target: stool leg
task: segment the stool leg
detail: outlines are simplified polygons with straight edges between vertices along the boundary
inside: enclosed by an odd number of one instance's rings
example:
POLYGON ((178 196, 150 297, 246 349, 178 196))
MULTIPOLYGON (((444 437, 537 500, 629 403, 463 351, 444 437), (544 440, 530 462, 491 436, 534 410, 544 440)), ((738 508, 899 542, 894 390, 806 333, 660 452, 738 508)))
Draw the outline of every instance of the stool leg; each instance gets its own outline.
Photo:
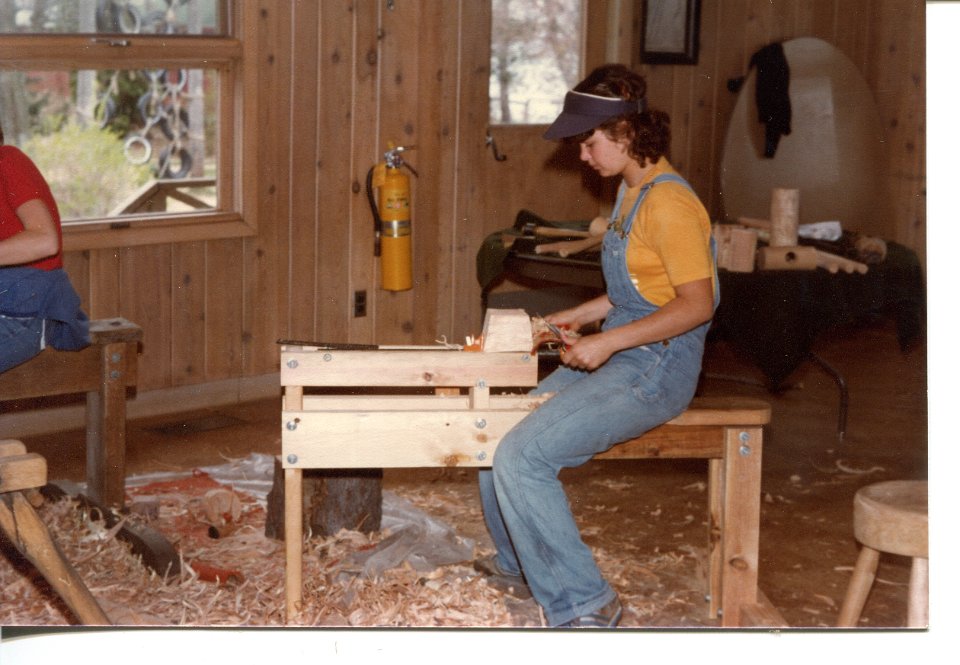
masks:
POLYGON ((857 560, 837 621, 837 627, 856 627, 869 592, 873 584, 879 560, 879 551, 863 546, 857 560))
POLYGON ((41 573, 54 591, 58 593, 78 619, 85 625, 110 625, 111 621, 99 605, 79 575, 69 563, 58 546, 52 539, 45 525, 21 492, 10 492, 0 497, 0 527, 14 545, 41 573))
POLYGON ((907 621, 907 626, 911 628, 927 628, 929 624, 928 607, 928 593, 929 581, 928 568, 929 560, 925 558, 915 557, 912 562, 909 586, 907 621))

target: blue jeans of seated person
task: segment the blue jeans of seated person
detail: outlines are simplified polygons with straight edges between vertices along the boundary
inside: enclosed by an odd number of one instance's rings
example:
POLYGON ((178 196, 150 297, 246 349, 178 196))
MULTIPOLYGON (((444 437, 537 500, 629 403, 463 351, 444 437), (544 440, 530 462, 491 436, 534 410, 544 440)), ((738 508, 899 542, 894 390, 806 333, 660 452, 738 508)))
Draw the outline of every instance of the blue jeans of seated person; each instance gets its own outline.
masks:
MULTIPOLYGON (((503 436, 494 456, 492 469, 480 471, 480 492, 485 521, 497 550, 498 563, 506 573, 523 574, 550 625, 555 626, 598 611, 614 599, 615 593, 601 575, 589 548, 583 542, 558 475, 562 468, 576 467, 619 442, 636 437, 678 415, 687 407, 696 389, 708 323, 664 343, 659 342, 618 352, 596 371, 586 372, 561 366, 539 384, 532 394, 556 393, 503 436)), ((609 299, 614 306, 603 323, 606 330, 647 316, 658 308, 637 293, 626 267, 626 235, 650 185, 642 192, 630 214, 623 234, 608 230, 603 245, 603 269, 609 299)), ((622 188, 611 218, 616 218, 624 195, 622 188)))
POLYGON ((38 354, 42 349, 42 344, 44 329, 44 320, 40 318, 32 318, 11 317, 0 315, 0 373, 18 365, 38 354))

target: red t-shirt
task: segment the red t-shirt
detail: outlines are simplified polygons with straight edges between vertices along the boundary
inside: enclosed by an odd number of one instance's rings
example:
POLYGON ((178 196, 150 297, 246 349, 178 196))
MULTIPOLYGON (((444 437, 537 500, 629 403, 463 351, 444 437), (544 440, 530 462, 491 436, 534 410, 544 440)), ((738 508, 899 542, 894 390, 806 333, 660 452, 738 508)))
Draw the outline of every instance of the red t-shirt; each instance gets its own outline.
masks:
POLYGON ((14 146, 0 145, 0 220, 0 240, 6 239, 23 231, 23 225, 16 212, 19 207, 30 200, 39 199, 45 204, 54 220, 60 235, 60 249, 55 255, 24 265, 45 270, 52 270, 62 267, 62 235, 59 211, 48 184, 33 162, 20 150, 14 146))

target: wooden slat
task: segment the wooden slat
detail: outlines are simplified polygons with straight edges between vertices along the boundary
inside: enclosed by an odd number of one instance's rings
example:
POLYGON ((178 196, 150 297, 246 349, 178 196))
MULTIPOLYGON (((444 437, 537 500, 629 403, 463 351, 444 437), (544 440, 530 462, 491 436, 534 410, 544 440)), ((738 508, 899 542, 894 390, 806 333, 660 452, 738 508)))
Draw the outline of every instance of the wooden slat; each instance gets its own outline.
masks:
MULTIPOLYGON (((377 304, 376 291, 379 287, 374 250, 373 221, 365 190, 366 177, 369 169, 382 159, 387 138, 380 135, 377 118, 380 113, 389 111, 382 107, 377 79, 384 72, 381 68, 378 12, 383 8, 383 3, 359 3, 351 1, 341 3, 341 19, 334 18, 352 37, 351 50, 343 54, 350 63, 352 76, 341 90, 352 97, 348 123, 345 118, 340 131, 349 131, 350 141, 347 170, 340 175, 351 187, 349 206, 346 210, 334 209, 329 212, 335 215, 348 215, 350 224, 348 234, 339 239, 342 244, 337 250, 349 253, 349 270, 346 283, 346 292, 341 294, 345 304, 351 303, 354 291, 363 290, 367 292, 368 311, 366 317, 352 317, 352 310, 347 315, 348 341, 363 343, 390 343, 395 337, 397 330, 377 328, 377 304)), ((337 155, 330 155, 328 159, 336 159, 337 155)))
POLYGON ((84 392, 96 386, 98 382, 100 353, 100 347, 88 347, 79 351, 63 352, 48 348, 32 359, 30 363, 17 366, 0 375, 0 400, 26 399, 51 394, 68 394, 84 392))
MULTIPOLYGON (((307 395, 303 398, 304 409, 308 411, 343 411, 366 412, 374 411, 463 410, 471 408, 471 397, 465 394, 461 395, 457 388, 457 394, 417 395, 307 395)), ((531 410, 548 398, 547 396, 511 395, 490 395, 489 406, 483 408, 498 409, 531 410)), ((436 388, 437 391, 451 390, 448 388, 436 388)))
POLYGON ((287 220, 288 237, 294 240, 289 243, 288 275, 291 283, 286 290, 288 301, 286 322, 283 328, 286 334, 299 339, 312 339, 317 333, 317 317, 323 311, 318 305, 317 290, 320 279, 320 266, 317 260, 320 230, 319 217, 321 210, 318 204, 317 155, 321 148, 318 144, 318 106, 325 113, 323 101, 328 99, 319 86, 321 73, 319 49, 321 45, 319 38, 321 3, 291 3, 291 26, 289 53, 292 80, 298 82, 290 87, 290 143, 289 168, 291 173, 303 174, 302 186, 292 187, 287 183, 291 214, 287 220))
MULTIPOLYGON (((99 388, 101 346, 89 346, 79 351, 59 351, 48 348, 28 362, 13 368, 0 375, 0 400, 15 400, 54 395, 82 393, 99 388)), ((124 355, 130 358, 125 367, 125 385, 136 385, 137 376, 136 367, 136 343, 130 343, 133 353, 124 355)))
POLYGON ((203 382, 205 378, 205 362, 206 330, 205 317, 206 293, 205 286, 206 242, 196 242, 171 245, 171 257, 172 261, 171 276, 173 284, 170 337, 172 381, 176 385, 188 385, 203 382))
POLYGON ((118 272, 122 289, 118 308, 110 312, 104 312, 99 316, 120 313, 139 324, 144 331, 142 355, 140 359, 139 388, 144 391, 165 388, 173 385, 172 372, 172 349, 173 289, 171 276, 172 250, 170 244, 128 248, 120 251, 121 264, 118 272))
POLYGON ((205 375, 212 380, 239 377, 242 371, 243 307, 243 293, 244 283, 242 262, 236 259, 242 255, 243 240, 236 238, 207 242, 206 289, 204 316, 206 334, 205 363, 205 375))
POLYGON ((285 465, 301 468, 376 468, 474 466, 490 466, 496 446, 504 435, 526 414, 522 411, 476 409, 459 411, 392 411, 363 413, 351 412, 318 413, 290 411, 283 411, 282 447, 285 465), (291 454, 296 455, 296 462, 289 459, 291 454))
MULTIPOLYGON (((354 35, 353 16, 349 0, 320 2, 319 50, 315 55, 315 66, 320 72, 315 104, 319 126, 317 152, 318 243, 315 256, 318 275, 316 310, 318 339, 351 340, 352 304, 353 291, 369 289, 371 284, 360 282, 352 283, 353 234, 361 231, 364 224, 372 225, 369 209, 362 217, 364 193, 353 194, 352 186, 364 187, 364 180, 354 181, 351 160, 340 157, 354 154, 352 138, 354 132, 352 58, 354 35), (331 91, 344 91, 333 95, 331 91)), ((313 187, 313 181, 298 186, 313 187)), ((372 245, 363 248, 372 253, 372 245)), ((369 155, 363 155, 364 161, 369 160, 369 155)), ((370 317, 362 321, 369 325, 370 317)))
POLYGON ((537 357, 518 353, 476 353, 453 351, 288 351, 281 353, 281 385, 332 386, 359 386, 364 387, 387 386, 436 387, 449 386, 472 386, 482 378, 488 386, 534 386, 537 381, 537 357))
POLYGON ((769 422, 771 415, 770 405, 765 401, 757 399, 737 397, 713 397, 709 398, 695 398, 683 413, 669 422, 670 425, 727 425, 734 426, 761 425, 769 422))
POLYGON ((648 432, 641 437, 617 444, 607 451, 595 456, 595 459, 609 460, 663 458, 720 458, 723 454, 723 431, 716 426, 702 425, 676 426, 664 425, 648 432))

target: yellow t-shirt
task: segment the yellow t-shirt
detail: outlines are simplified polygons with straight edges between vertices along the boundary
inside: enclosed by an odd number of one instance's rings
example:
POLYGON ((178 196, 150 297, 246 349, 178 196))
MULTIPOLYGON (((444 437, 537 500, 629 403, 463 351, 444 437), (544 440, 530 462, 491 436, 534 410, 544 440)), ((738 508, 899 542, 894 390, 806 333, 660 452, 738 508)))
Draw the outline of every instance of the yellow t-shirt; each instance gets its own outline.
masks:
MULTIPOLYGON (((710 246, 711 228, 709 216, 697 196, 680 183, 667 181, 655 184, 648 192, 634 220, 628 237, 626 259, 631 279, 641 295, 654 305, 661 306, 676 297, 675 286, 705 278, 714 279, 714 265, 710 246)), ((677 173, 665 158, 661 158, 640 184, 627 190, 620 211, 621 219, 629 213, 642 187, 659 175, 677 173)))

